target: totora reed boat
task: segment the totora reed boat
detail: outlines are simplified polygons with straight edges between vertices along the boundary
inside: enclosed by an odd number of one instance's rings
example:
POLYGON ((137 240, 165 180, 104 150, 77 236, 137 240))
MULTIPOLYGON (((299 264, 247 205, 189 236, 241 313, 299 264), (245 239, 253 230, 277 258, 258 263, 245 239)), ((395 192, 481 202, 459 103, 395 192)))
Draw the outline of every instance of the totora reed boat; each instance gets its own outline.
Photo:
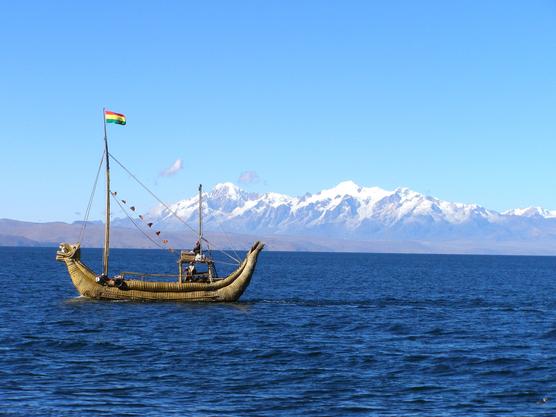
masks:
MULTIPOLYGON (((65 263, 73 284, 81 295, 89 298, 113 300, 173 301, 196 302, 230 302, 237 301, 249 284, 257 263, 258 256, 265 245, 258 241, 254 243, 242 261, 227 255, 238 263, 237 267, 229 276, 219 277, 215 265, 216 261, 212 258, 208 240, 203 236, 202 221, 202 187, 199 185, 199 218, 198 239, 193 250, 181 250, 178 262, 178 273, 174 275, 131 272, 122 272, 110 277, 108 267, 110 240, 110 202, 111 198, 117 202, 133 224, 148 238, 158 246, 173 251, 168 245, 168 240, 161 240, 162 244, 146 233, 143 229, 149 230, 154 226, 139 214, 138 219, 147 225, 141 230, 136 219, 132 218, 124 208, 127 200, 119 200, 116 192, 110 190, 110 161, 114 160, 135 180, 163 205, 168 211, 185 225, 193 230, 190 226, 156 196, 115 158, 108 152, 107 123, 126 124, 125 116, 103 109, 104 127, 104 151, 101 163, 105 164, 106 180, 106 212, 103 257, 103 272, 99 274, 95 273, 81 261, 81 243, 87 222, 95 187, 93 189, 79 241, 75 244, 61 243, 56 255, 56 260, 65 263), (175 282, 149 280, 171 277, 175 282), (135 276, 142 279, 128 279, 135 276)), ((157 230, 154 234, 158 238, 161 232, 157 230)), ((131 206, 130 211, 135 212, 135 207, 131 206)))

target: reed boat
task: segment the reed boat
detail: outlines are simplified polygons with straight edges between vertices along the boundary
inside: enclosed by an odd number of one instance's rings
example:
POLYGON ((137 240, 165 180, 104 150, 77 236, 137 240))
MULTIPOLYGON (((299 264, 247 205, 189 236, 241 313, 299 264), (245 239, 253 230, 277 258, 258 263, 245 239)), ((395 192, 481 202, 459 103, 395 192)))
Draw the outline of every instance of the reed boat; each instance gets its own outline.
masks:
MULTIPOLYGON (((238 264, 237 268, 229 275, 220 277, 216 270, 216 263, 208 246, 209 242, 203 234, 202 219, 202 185, 199 186, 199 208, 198 237, 195 246, 190 250, 181 250, 177 261, 178 267, 177 274, 129 272, 124 271, 114 275, 109 274, 110 226, 110 200, 115 200, 123 210, 122 202, 126 204, 125 200, 118 201, 117 193, 111 190, 110 181, 110 160, 114 160, 124 168, 142 187, 147 188, 114 157, 108 151, 107 123, 126 124, 125 116, 103 109, 104 133, 104 151, 100 166, 104 163, 106 176, 106 212, 103 257, 103 273, 96 273, 81 261, 81 240, 83 236, 96 186, 96 180, 91 195, 79 242, 73 244, 61 243, 56 254, 56 260, 65 263, 72 282, 80 295, 88 298, 110 300, 166 301, 189 302, 233 302, 238 300, 249 285, 257 263, 258 257, 265 245, 259 241, 254 243, 242 261, 236 259, 238 264), (175 279, 170 283, 168 279, 175 279)), ((183 223, 193 230, 190 226, 149 190, 146 190, 152 195, 183 223)), ((144 222, 144 217, 140 215, 134 220, 128 212, 124 210, 133 224, 139 228, 138 219, 144 222)), ((140 229, 146 237, 161 247, 154 239, 160 235, 160 231, 156 231, 151 237, 140 229)), ((147 231, 154 223, 146 223, 147 231)), ((135 212, 135 208, 131 206, 131 212, 135 212)), ((166 245, 168 240, 161 240, 166 245)))
POLYGON ((66 243, 61 244, 56 256, 57 260, 65 263, 72 281, 79 293, 83 296, 96 299, 162 301, 184 301, 201 302, 206 301, 215 302, 233 302, 238 300, 249 284, 257 262, 257 258, 264 245, 260 242, 256 242, 248 252, 245 258, 238 268, 229 275, 223 278, 212 279, 212 282, 195 282, 191 280, 184 280, 184 282, 163 282, 125 279, 125 273, 99 282, 98 275, 85 265, 80 258, 80 244, 71 245, 66 243))

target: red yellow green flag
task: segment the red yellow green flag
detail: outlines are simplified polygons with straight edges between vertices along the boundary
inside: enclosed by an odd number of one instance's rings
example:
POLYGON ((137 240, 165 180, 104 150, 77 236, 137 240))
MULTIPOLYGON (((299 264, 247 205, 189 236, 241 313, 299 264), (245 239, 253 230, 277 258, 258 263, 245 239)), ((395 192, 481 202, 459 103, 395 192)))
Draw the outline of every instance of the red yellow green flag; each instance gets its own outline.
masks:
POLYGON ((122 125, 126 125, 126 119, 125 115, 117 113, 107 110, 106 109, 104 113, 105 115, 105 122, 108 123, 114 123, 122 125))

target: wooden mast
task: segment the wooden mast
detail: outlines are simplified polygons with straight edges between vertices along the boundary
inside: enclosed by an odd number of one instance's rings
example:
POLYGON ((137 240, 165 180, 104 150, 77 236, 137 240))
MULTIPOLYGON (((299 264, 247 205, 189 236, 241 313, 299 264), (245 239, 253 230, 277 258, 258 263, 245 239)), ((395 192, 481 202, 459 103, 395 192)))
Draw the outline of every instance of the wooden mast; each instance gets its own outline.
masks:
POLYGON ((107 110, 103 108, 104 137, 105 146, 106 178, 106 208, 105 229, 104 240, 103 263, 103 275, 108 276, 109 243, 110 233, 110 182, 109 161, 108 142, 107 135, 106 120, 105 111, 107 110))
POLYGON ((200 247, 200 252, 198 253, 202 255, 202 235, 203 237, 202 230, 202 184, 200 184, 199 187, 199 234, 198 239, 200 247))

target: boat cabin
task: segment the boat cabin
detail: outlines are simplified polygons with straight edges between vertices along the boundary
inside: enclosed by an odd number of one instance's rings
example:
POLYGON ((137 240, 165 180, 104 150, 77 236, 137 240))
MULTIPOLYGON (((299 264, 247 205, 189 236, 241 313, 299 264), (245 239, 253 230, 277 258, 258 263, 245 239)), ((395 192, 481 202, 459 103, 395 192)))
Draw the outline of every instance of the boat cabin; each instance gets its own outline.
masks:
POLYGON ((178 283, 189 282, 211 282, 217 278, 217 274, 214 262, 212 259, 203 254, 190 251, 181 251, 179 260, 178 261, 178 268, 179 272, 178 279, 178 283))

